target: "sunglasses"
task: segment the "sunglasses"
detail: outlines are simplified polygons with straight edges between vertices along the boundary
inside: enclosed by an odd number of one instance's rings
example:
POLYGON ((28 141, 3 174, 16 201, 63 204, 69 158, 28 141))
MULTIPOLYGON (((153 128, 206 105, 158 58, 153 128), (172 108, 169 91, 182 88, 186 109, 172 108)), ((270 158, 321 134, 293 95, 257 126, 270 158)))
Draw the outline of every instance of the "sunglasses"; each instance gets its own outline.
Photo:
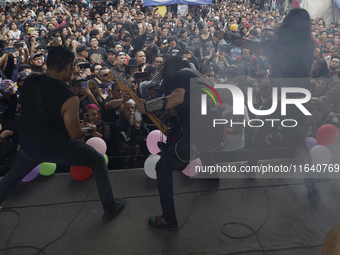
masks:
POLYGON ((124 55, 125 56, 126 55, 125 52, 119 52, 118 55, 121 56, 119 55, 124 55))
POLYGON ((106 77, 109 75, 106 73, 100 76, 106 77))

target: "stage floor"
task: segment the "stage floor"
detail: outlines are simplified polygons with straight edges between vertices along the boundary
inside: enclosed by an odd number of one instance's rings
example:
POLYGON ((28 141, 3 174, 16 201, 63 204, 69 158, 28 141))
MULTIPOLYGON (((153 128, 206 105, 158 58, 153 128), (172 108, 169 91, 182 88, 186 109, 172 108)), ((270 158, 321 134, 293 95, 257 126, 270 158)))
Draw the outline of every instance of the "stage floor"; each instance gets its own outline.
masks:
MULTIPOLYGON (((198 255, 237 254, 264 254, 260 243, 255 235, 245 239, 232 239, 222 234, 221 226, 228 222, 243 222, 256 231, 264 222, 269 212, 269 207, 264 187, 270 179, 222 179, 219 188, 214 192, 197 198, 191 215, 184 227, 177 231, 171 232, 150 227, 147 223, 149 216, 161 214, 156 181, 148 178, 142 169, 109 171, 115 196, 126 198, 126 209, 111 222, 101 222, 103 212, 94 183, 89 193, 88 199, 78 216, 61 239, 44 249, 46 255, 68 255, 89 254, 94 255, 119 254, 140 254, 153 255, 168 254, 179 255, 183 254, 198 255)), ((320 202, 313 203, 308 198, 303 179, 274 179, 268 184, 267 191, 271 210, 268 220, 257 235, 268 255, 320 255, 325 235, 331 228, 340 224, 339 179, 318 180, 317 186, 320 191, 320 202)), ((41 248, 61 235, 80 210, 93 181, 93 177, 83 182, 76 181, 68 174, 55 174, 47 177, 39 176, 29 183, 21 183, 7 201, 4 207, 13 209, 20 214, 20 222, 7 247, 22 246, 33 246, 41 248)), ((191 179, 176 171, 174 177, 175 205, 180 226, 185 222, 192 209, 193 199, 199 194, 204 194, 213 188, 203 179, 191 179)), ((0 215, 0 250, 5 247, 10 234, 17 224, 19 219, 15 213, 3 211, 0 215)), ((224 228, 228 235, 239 236, 250 234, 250 229, 237 225, 229 225, 224 228)), ((7 254, 17 255, 36 254, 37 250, 29 248, 8 249, 7 254)), ((6 254, 3 249, 0 254, 6 254)))

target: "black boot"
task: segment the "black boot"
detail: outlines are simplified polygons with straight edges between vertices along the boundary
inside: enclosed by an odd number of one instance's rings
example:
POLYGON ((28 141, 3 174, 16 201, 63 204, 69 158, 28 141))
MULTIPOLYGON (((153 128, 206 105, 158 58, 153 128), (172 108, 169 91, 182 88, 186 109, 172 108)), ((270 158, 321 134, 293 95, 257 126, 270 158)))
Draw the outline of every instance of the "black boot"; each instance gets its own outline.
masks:
POLYGON ((166 221, 163 217, 162 215, 158 216, 153 216, 149 218, 149 224, 153 226, 153 227, 166 229, 171 230, 169 231, 176 230, 178 228, 178 224, 177 220, 170 221, 166 221))
POLYGON ((110 221, 114 219, 118 213, 119 213, 123 210, 125 206, 125 202, 124 199, 120 198, 116 198, 115 200, 115 204, 114 204, 108 208, 104 210, 104 214, 102 218, 103 221, 110 221))

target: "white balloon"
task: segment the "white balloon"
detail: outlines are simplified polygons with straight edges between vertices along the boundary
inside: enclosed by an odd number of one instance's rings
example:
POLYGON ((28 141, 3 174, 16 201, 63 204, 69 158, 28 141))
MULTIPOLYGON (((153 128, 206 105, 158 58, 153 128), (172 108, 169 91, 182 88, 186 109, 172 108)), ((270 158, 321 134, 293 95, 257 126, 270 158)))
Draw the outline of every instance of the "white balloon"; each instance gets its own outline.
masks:
POLYGON ((310 151, 312 159, 312 163, 315 164, 327 164, 331 161, 332 157, 331 151, 326 147, 322 145, 315 145, 310 151))
POLYGON ((149 178, 153 179, 157 179, 156 170, 156 165, 161 156, 157 155, 150 155, 146 160, 144 164, 144 169, 145 173, 149 178))

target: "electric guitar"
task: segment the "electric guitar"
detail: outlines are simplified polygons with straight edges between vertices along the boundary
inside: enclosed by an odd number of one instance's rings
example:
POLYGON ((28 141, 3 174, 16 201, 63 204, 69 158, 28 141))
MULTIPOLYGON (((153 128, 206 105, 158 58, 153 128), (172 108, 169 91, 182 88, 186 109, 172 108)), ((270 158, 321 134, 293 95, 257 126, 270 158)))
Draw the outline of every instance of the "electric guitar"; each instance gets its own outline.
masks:
MULTIPOLYGON (((126 91, 133 100, 137 103, 138 103, 142 100, 131 90, 133 89, 130 88, 132 84, 122 76, 114 71, 110 71, 108 74, 108 77, 112 80, 114 80, 122 91, 126 91)), ((161 122, 156 116, 155 114, 151 113, 146 113, 146 114, 150 119, 164 135, 168 131, 168 127, 161 122)))

